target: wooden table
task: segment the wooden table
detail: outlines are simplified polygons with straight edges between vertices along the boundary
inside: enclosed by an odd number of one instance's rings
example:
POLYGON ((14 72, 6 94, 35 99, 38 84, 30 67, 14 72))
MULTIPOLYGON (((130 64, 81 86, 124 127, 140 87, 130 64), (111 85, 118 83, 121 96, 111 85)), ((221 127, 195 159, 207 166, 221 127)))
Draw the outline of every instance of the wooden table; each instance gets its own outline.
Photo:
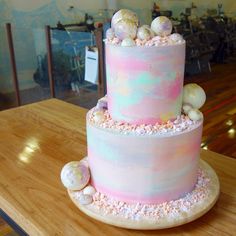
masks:
POLYGON ((158 235, 228 235, 236 234, 236 160, 210 151, 202 150, 201 157, 209 163, 215 170, 218 175, 221 186, 221 193, 218 201, 211 211, 202 217, 195 221, 182 226, 166 230, 152 231, 141 231, 129 230, 118 228, 98 222, 86 216, 76 208, 69 198, 66 190, 62 185, 60 181, 60 171, 64 164, 73 160, 78 160, 82 158, 86 155, 86 135, 85 122, 86 110, 76 106, 54 99, 48 100, 25 106, 0 112, 0 208, 9 216, 26 232, 30 235, 64 235, 68 236, 79 235, 158 235))

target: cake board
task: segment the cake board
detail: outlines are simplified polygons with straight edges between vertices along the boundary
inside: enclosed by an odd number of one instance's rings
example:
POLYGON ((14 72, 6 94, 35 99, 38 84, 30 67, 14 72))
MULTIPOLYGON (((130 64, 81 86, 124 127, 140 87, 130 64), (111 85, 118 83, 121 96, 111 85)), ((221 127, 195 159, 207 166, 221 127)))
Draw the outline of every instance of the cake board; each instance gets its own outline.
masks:
MULTIPOLYGON (((219 197, 220 187, 219 181, 217 176, 214 170, 204 161, 200 160, 199 167, 205 174, 209 180, 207 187, 207 194, 203 200, 199 202, 194 202, 190 209, 191 210, 181 209, 176 216, 176 212, 171 212, 159 218, 152 217, 146 218, 137 219, 127 218, 119 215, 115 215, 111 213, 105 211, 105 209, 99 208, 92 204, 86 205, 82 205, 79 201, 75 196, 76 191, 68 190, 68 194, 73 202, 82 212, 91 217, 95 219, 104 223, 119 227, 130 229, 143 230, 152 230, 169 228, 185 224, 194 220, 200 217, 210 210, 214 205, 219 197)), ((194 200, 194 189, 192 193, 194 200)), ((173 203, 176 201, 172 201, 173 203)))

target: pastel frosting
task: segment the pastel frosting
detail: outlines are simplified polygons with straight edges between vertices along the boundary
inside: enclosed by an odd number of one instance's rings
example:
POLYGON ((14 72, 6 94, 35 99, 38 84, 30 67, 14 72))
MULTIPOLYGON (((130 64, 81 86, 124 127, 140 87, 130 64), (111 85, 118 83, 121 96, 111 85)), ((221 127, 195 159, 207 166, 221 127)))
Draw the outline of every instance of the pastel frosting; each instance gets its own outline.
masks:
POLYGON ((128 133, 116 132, 112 129, 104 128, 93 123, 87 115, 87 130, 88 158, 91 174, 91 180, 97 191, 122 201, 129 202, 152 203, 160 203, 182 197, 193 189, 197 179, 197 173, 199 158, 199 149, 201 140, 202 128, 202 120, 192 125, 190 129, 185 130, 173 133, 168 133, 164 135, 157 134, 153 135, 146 134, 140 135, 136 132, 128 133))
MULTIPOLYGON (((107 33, 107 38, 105 42, 107 96, 99 100, 97 106, 88 112, 86 120, 87 128, 88 159, 91 176, 91 183, 99 193, 109 198, 128 203, 158 204, 181 198, 193 190, 196 185, 199 161, 203 119, 197 111, 192 109, 192 100, 183 105, 183 85, 185 58, 185 40, 178 34, 171 34, 172 26, 170 20, 161 17, 154 20, 151 27, 143 26, 139 27, 136 14, 128 10, 122 9, 115 14, 112 20, 112 28, 107 33), (185 115, 180 114, 183 108, 185 115)), ((189 98, 188 93, 184 98, 189 98)))
POLYGON ((106 63, 107 85, 108 109, 113 119, 128 122, 134 124, 153 124, 157 122, 164 122, 177 117, 181 113, 182 101, 183 78, 184 74, 185 48, 185 43, 179 44, 156 47, 124 47, 107 43, 106 46, 106 63))

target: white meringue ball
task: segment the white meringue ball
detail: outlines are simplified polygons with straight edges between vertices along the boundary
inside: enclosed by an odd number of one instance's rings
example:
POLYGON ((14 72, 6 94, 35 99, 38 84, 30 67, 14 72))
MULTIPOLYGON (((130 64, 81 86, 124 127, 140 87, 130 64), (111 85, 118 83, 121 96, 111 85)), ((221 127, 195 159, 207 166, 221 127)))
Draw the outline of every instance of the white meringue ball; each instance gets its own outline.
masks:
POLYGON ((105 116, 103 111, 102 110, 98 110, 93 113, 93 118, 94 122, 99 124, 103 122, 105 120, 105 116))
POLYGON ((121 46, 129 47, 134 46, 136 45, 134 40, 130 38, 126 38, 122 40, 121 46))
POLYGON ((78 161, 73 161, 68 163, 62 168, 61 173, 61 180, 64 186, 69 189, 72 190, 80 190, 86 186, 89 181, 90 177, 90 173, 88 167, 78 161))
POLYGON ((141 26, 143 27, 139 27, 137 31, 137 38, 141 40, 149 40, 152 36, 152 34, 149 28, 145 27, 141 26))
POLYGON ((169 39, 174 42, 183 42, 184 40, 182 36, 183 35, 181 35, 177 33, 172 33, 174 34, 169 35, 169 39))
POLYGON ((131 21, 127 19, 125 19, 118 22, 118 23, 114 25, 115 36, 119 39, 122 40, 126 38, 130 38, 134 39, 136 37, 137 29, 137 25, 131 21))
POLYGON ((151 38, 155 37, 155 33, 150 27, 151 38))
POLYGON ((95 194, 96 192, 95 188, 93 186, 89 185, 90 186, 86 186, 83 190, 83 194, 90 195, 91 195, 91 196, 95 194))
POLYGON ((88 157, 84 157, 81 161, 80 159, 80 163, 88 167, 89 169, 89 166, 88 157))
POLYGON ((116 24, 120 22, 121 20, 125 20, 127 19, 129 20, 137 26, 138 26, 138 19, 137 15, 133 11, 126 9, 122 9, 118 11, 117 11, 112 18, 111 23, 112 28, 114 28, 116 24))
POLYGON ((186 114, 187 115, 190 110, 194 108, 192 106, 188 104, 184 104, 182 108, 182 109, 185 115, 186 114))
POLYGON ((185 85, 183 89, 183 104, 190 104, 193 108, 197 108, 197 109, 201 108, 204 104, 206 100, 206 95, 204 91, 200 86, 195 83, 191 83, 186 85, 185 85))
POLYGON ((103 96, 105 97, 100 98, 97 103, 96 108, 99 109, 107 109, 108 107, 108 105, 107 96, 103 96))
POLYGON ((149 25, 145 25, 141 26, 149 30, 151 35, 151 39, 152 38, 155 36, 155 32, 153 31, 149 25))
POLYGON ((112 40, 115 36, 114 30, 111 28, 109 28, 106 32, 106 38, 112 40))
POLYGON ((196 121, 203 119, 203 115, 202 112, 197 109, 191 109, 190 111, 189 109, 188 116, 191 120, 196 121))
POLYGON ((93 201, 93 199, 91 195, 83 194, 81 194, 79 198, 79 203, 82 205, 87 205, 92 203, 93 201))
POLYGON ((153 20, 151 24, 151 28, 155 33, 156 35, 163 36, 167 36, 171 34, 172 30, 172 23, 167 17, 163 16, 158 16, 160 17, 157 17, 153 20))

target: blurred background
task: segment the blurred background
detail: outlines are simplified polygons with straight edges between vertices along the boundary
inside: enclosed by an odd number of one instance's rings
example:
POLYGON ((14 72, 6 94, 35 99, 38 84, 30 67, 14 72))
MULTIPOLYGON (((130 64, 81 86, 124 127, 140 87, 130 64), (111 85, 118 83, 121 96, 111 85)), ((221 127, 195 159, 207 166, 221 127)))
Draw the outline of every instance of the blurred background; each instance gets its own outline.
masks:
POLYGON ((105 31, 109 27, 111 17, 118 9, 125 8, 131 9, 137 13, 141 24, 150 24, 152 19, 160 15, 164 15, 171 18, 174 26, 173 31, 182 34, 187 41, 186 60, 186 70, 185 77, 203 73, 210 72, 213 64, 224 64, 229 59, 234 57, 236 42, 236 28, 235 24, 236 14, 236 2, 232 0, 220 2, 216 0, 205 1, 201 0, 194 2, 187 0, 132 1, 100 0, 96 1, 62 0, 40 0, 36 1, 14 0, 0 0, 0 110, 49 98, 53 96, 66 101, 88 108, 94 106, 98 98, 104 95, 106 81, 105 73, 103 40, 105 31), (15 63, 15 76, 12 70, 12 54, 9 48, 9 34, 11 34, 15 63), (86 60, 86 55, 89 51, 93 55, 94 61, 86 60), (53 88, 50 88, 50 75, 53 79, 53 88), (48 47, 50 48, 51 54, 48 59, 48 47))

